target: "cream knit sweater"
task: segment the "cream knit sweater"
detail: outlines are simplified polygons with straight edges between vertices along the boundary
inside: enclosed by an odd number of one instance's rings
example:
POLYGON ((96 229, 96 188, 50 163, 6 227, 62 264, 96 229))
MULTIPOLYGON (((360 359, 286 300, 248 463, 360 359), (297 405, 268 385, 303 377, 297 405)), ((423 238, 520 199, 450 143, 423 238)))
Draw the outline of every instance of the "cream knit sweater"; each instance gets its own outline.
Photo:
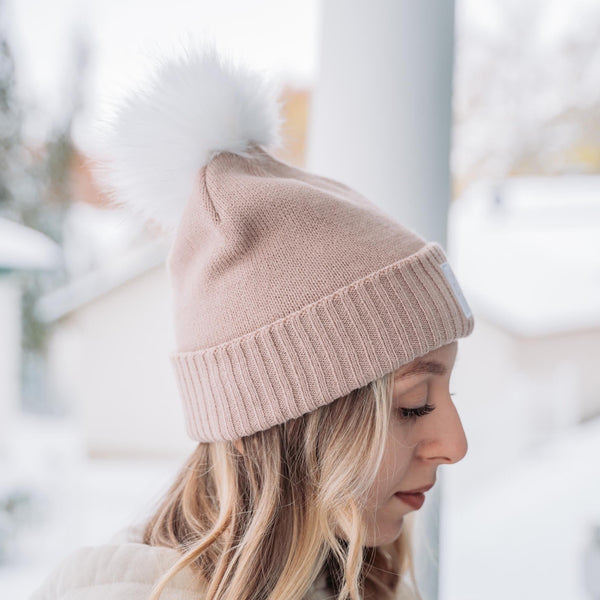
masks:
MULTIPOLYGON (((104 545, 81 547, 66 557, 45 580, 29 600, 147 600, 153 585, 178 558, 179 554, 176 550, 164 547, 150 546, 141 543, 141 528, 139 525, 122 529, 104 545)), ((203 591, 198 585, 189 566, 177 574, 169 583, 161 595, 161 600, 203 600, 203 591)), ((333 594, 328 590, 324 576, 315 582, 305 600, 333 600, 333 594)), ((398 600, 413 600, 415 596, 410 588, 403 584, 399 591, 398 600)))

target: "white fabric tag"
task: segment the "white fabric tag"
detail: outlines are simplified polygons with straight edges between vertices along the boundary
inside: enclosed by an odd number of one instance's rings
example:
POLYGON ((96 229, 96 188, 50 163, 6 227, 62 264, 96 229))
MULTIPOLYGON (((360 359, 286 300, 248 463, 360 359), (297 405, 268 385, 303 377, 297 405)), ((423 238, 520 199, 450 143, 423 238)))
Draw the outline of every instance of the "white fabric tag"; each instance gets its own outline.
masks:
POLYGON ((440 266, 446 278, 451 286, 464 314, 467 319, 471 317, 472 312, 466 300, 453 272, 449 263, 447 261, 440 265, 440 266))

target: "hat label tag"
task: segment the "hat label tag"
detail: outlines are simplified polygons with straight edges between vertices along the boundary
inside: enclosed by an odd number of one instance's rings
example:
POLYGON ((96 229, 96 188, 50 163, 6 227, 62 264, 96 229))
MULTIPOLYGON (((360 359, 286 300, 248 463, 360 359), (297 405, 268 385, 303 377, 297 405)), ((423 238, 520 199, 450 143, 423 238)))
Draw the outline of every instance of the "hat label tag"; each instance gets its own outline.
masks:
POLYGON ((444 261, 440 266, 456 297, 464 314, 467 319, 471 317, 472 312, 467 302, 455 276, 449 263, 444 261))

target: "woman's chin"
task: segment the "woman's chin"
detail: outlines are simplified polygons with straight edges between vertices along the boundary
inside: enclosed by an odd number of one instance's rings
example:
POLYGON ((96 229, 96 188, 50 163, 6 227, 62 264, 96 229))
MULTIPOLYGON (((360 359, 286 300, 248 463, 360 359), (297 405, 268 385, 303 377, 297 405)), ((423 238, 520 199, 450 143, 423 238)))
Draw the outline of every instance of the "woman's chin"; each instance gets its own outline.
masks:
POLYGON ((395 521, 395 524, 385 527, 385 531, 381 530, 375 535, 368 536, 366 546, 380 546, 390 544, 396 541, 402 533, 404 521, 404 517, 400 517, 400 519, 395 521))

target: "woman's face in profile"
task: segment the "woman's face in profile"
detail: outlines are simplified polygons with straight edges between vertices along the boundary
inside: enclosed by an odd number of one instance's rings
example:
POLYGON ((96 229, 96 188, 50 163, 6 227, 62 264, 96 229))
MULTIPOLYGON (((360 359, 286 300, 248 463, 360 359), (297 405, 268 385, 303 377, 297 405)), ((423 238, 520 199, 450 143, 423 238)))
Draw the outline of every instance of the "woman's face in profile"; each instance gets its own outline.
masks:
POLYGON ((395 372, 393 406, 383 459, 374 484, 369 493, 365 516, 368 535, 367 546, 377 546, 393 542, 401 533, 404 515, 418 508, 410 504, 412 496, 403 499, 395 494, 409 491, 433 484, 436 480, 437 467, 442 464, 452 464, 462 459, 467 451, 467 441, 458 413, 450 396, 449 383, 456 356, 458 345, 456 341, 431 352, 402 367, 395 372), (435 407, 423 409, 427 405, 435 407))

